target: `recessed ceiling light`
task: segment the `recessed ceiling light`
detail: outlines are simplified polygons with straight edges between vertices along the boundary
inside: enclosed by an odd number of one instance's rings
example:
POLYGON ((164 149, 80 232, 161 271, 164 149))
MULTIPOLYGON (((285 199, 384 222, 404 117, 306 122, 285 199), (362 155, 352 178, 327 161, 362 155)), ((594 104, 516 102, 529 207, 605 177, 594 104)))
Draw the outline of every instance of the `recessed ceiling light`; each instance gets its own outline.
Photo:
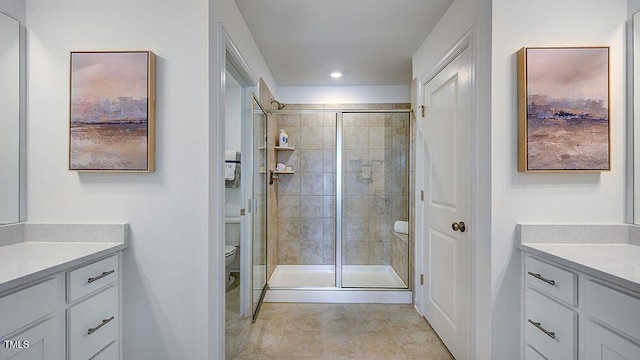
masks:
POLYGON ((342 77, 342 73, 338 71, 333 71, 335 72, 331 72, 330 75, 333 78, 338 78, 342 77))

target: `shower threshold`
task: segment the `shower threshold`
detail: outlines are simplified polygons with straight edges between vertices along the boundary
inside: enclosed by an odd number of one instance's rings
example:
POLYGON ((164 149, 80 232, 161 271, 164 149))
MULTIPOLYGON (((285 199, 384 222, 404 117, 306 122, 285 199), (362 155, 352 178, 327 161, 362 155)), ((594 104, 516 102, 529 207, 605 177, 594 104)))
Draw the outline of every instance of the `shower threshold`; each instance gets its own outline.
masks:
MULTIPOLYGON (((270 279, 269 284, 271 288, 284 288, 335 287, 335 267, 332 265, 278 265, 270 279)), ((383 288, 406 289, 406 285, 389 265, 345 265, 342 272, 343 280, 343 287, 356 288, 383 288)))
POLYGON ((345 265, 342 272, 343 282, 343 288, 335 287, 335 267, 331 265, 278 265, 269 281, 269 290, 265 298, 265 302, 317 302, 340 303, 412 303, 412 293, 406 286, 391 267, 387 265, 345 265))

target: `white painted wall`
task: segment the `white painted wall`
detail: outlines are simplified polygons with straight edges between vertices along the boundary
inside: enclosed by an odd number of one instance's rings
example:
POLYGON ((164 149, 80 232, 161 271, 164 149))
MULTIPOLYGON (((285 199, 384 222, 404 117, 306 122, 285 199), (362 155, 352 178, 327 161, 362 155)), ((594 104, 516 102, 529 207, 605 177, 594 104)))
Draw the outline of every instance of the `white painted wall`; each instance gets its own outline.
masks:
POLYGON ((219 353, 216 341, 225 331, 216 325, 221 305, 216 295, 220 293, 224 261, 213 245, 223 240, 221 229, 211 220, 225 215, 220 212, 222 172, 211 159, 223 157, 222 135, 216 129, 217 90, 218 74, 214 72, 218 60, 216 22, 221 21, 256 75, 264 78, 273 92, 278 89, 233 0, 185 1, 169 0, 159 3, 147 0, 84 4, 71 0, 27 0, 29 36, 29 180, 29 220, 48 222, 129 222, 131 226, 131 247, 124 255, 124 358, 139 359, 202 359, 219 353), (158 55, 157 78, 157 172, 150 174, 108 174, 67 172, 69 50, 150 49, 158 55))
POLYGON ((492 251, 491 255, 493 306, 492 325, 493 359, 514 359, 518 357, 519 311, 520 266, 519 253, 513 248, 516 241, 515 226, 516 222, 539 223, 619 223, 625 221, 625 24, 627 17, 627 0, 577 0, 563 1, 493 0, 492 77, 492 223, 492 251), (522 46, 587 46, 592 45, 611 45, 611 140, 612 172, 591 174, 541 174, 521 173, 517 172, 517 78, 516 53, 522 46))
POLYGON ((124 254, 123 282, 124 310, 124 358, 129 359, 206 359, 208 350, 208 200, 208 118, 209 114, 208 65, 208 3, 200 0, 151 0, 95 2, 87 3, 74 0, 27 0, 28 56, 28 98, 28 190, 29 220, 39 222, 129 222, 131 226, 131 246, 124 254), (157 55, 157 123, 156 172, 147 174, 68 172, 69 82, 69 50, 153 50, 157 55))
POLYGON ((411 101, 410 94, 410 85, 371 86, 282 86, 278 88, 278 101, 289 104, 343 104, 366 103, 408 103, 411 101))
POLYGON ((226 78, 226 105, 225 110, 226 114, 225 129, 225 149, 230 150, 241 150, 242 100, 242 89, 237 81, 227 71, 226 78))
MULTIPOLYGON (((227 71, 226 76, 226 85, 225 128, 225 150, 230 150, 241 151, 242 139, 242 96, 243 91, 238 82, 227 71)), ((237 209, 242 208, 243 203, 241 195, 241 187, 235 188, 225 188, 225 207, 229 204, 237 205, 231 208, 237 209)), ((231 269, 235 271, 239 270, 240 256, 237 255, 231 269)), ((245 181, 244 174, 241 174, 241 181, 245 181)), ((242 154, 242 162, 245 154, 242 154)), ((240 214, 230 215, 231 216, 237 216, 240 214)))
POLYGON ((234 0, 210 0, 210 16, 211 20, 210 27, 210 36, 213 41, 215 38, 215 24, 219 22, 223 24, 227 32, 253 72, 258 77, 262 77, 274 96, 277 96, 278 87, 264 59, 239 10, 234 0))
POLYGON ((12 17, 22 23, 24 23, 26 18, 26 6, 24 0, 2 0, 0 3, 0 11, 12 17))
MULTIPOLYGON (((491 355, 491 315, 490 258, 491 246, 490 242, 491 202, 490 192, 491 160, 491 115, 490 110, 491 72, 491 0, 455 0, 441 19, 414 55, 412 60, 413 68, 413 76, 419 80, 469 31, 473 28, 473 52, 476 81, 474 88, 476 95, 473 106, 478 122, 471 131, 477 135, 478 142, 472 145, 476 149, 475 154, 479 177, 474 192, 478 195, 473 204, 479 217, 474 221, 470 220, 477 243, 472 245, 477 247, 477 271, 473 275, 477 280, 477 295, 475 312, 476 316, 475 330, 477 337, 471 352, 478 359, 500 359, 491 355)), ((420 256, 422 249, 418 247, 416 251, 416 265, 422 267, 420 256)), ((416 218, 422 216, 419 199, 416 199, 416 218)), ((421 178, 420 167, 418 164, 416 183, 419 191, 421 178)), ((422 118, 417 118, 418 124, 422 118)), ((417 295, 421 301, 421 294, 417 295)), ((419 98, 418 105, 422 104, 419 98)), ((414 109, 417 115, 418 109, 414 109)))

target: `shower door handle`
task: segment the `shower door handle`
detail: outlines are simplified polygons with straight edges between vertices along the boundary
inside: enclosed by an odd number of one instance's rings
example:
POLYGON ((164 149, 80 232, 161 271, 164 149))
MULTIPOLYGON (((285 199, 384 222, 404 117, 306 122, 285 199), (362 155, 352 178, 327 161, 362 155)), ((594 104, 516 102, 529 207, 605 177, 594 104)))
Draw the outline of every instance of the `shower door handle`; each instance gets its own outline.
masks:
POLYGON ((253 199, 249 198, 248 200, 247 198, 247 205, 246 210, 247 208, 247 213, 253 213, 253 199))

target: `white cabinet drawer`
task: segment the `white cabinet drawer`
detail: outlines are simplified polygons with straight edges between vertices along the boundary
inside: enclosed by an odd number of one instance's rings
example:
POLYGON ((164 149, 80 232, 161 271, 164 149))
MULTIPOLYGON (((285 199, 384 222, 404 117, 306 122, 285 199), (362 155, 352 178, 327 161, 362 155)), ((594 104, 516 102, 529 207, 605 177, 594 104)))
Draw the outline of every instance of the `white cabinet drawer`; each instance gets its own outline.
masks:
POLYGON ((96 354, 118 338, 119 323, 118 302, 118 286, 113 286, 67 309, 67 317, 68 335, 67 342, 68 346, 67 351, 70 360, 85 360, 90 358, 96 354))
POLYGON ((577 305, 577 275, 571 272, 542 261, 526 256, 525 261, 525 275, 527 285, 534 287, 544 293, 554 297, 568 304, 575 306, 577 305))
POLYGON ((640 359, 640 346, 618 335, 591 321, 587 321, 585 328, 585 360, 609 360, 613 359, 620 360, 635 360, 640 359))
POLYGON ((640 339, 640 299, 630 296, 590 280, 586 282, 585 297, 585 308, 587 313, 622 332, 636 339, 640 339))
POLYGON ((72 302, 117 281, 118 277, 118 256, 113 256, 71 271, 67 272, 67 302, 72 302))
POLYGON ((104 349, 99 353, 92 358, 90 359, 93 360, 117 360, 119 359, 119 355, 118 342, 113 342, 104 349))
POLYGON ((16 331, 24 326, 34 322, 55 311, 57 307, 58 292, 57 285, 57 279, 50 279, 46 281, 0 298, 0 336, 4 336, 16 331))
POLYGON ((525 343, 530 345, 546 358, 550 360, 568 360, 577 358, 577 313, 565 307, 532 289, 527 288, 525 292, 525 317, 524 321, 525 331, 525 343))

